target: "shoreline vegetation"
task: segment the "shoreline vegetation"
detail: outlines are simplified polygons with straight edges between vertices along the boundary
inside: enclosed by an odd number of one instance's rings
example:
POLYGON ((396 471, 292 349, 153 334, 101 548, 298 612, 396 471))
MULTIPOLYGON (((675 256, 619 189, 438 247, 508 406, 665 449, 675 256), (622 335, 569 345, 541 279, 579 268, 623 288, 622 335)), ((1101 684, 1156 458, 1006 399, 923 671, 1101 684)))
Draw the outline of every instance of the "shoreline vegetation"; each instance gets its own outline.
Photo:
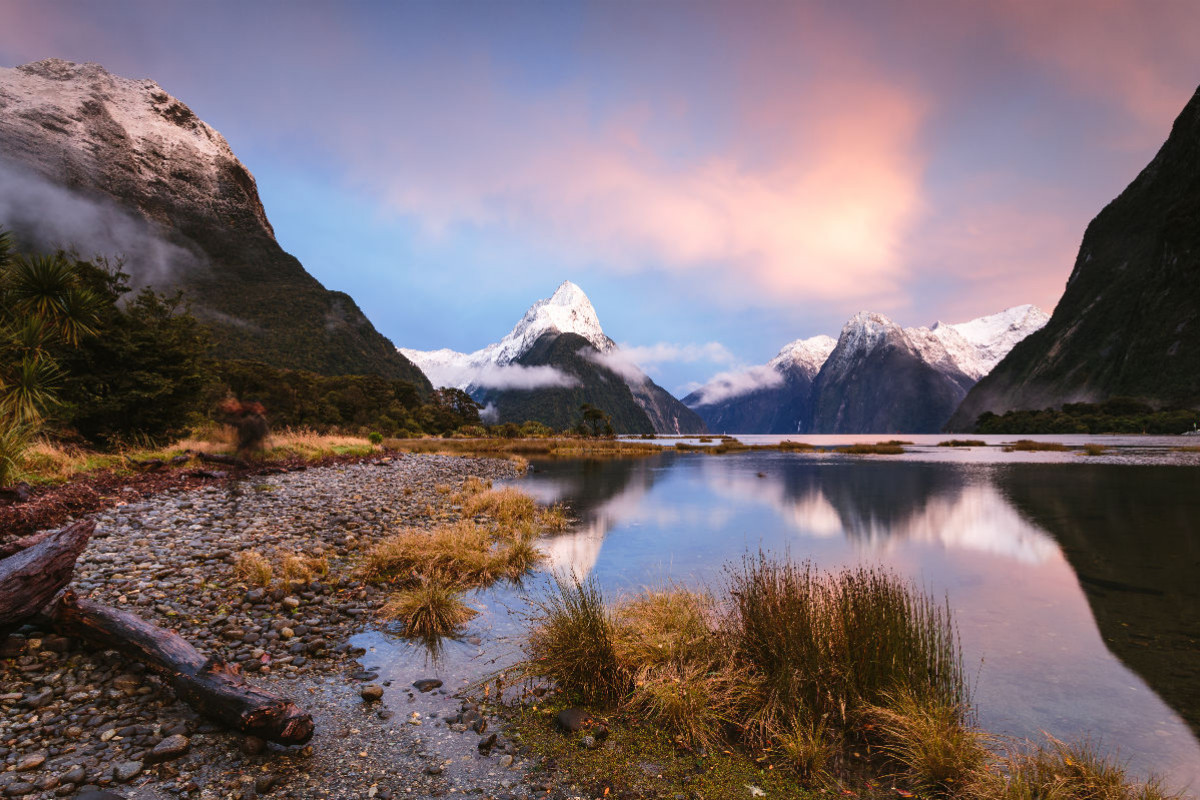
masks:
POLYGON ((886 570, 860 567, 829 573, 760 555, 728 567, 720 594, 670 587, 653 589, 607 604, 593 581, 558 576, 545 600, 535 601, 522 647, 525 659, 494 677, 536 688, 507 707, 516 736, 595 796, 640 797, 666 775, 706 797, 758 796, 817 797, 831 792, 860 797, 922 797, 991 800, 1061 799, 1152 800, 1175 798, 1156 778, 1140 783, 1086 742, 1020 742, 988 734, 976 725, 950 609, 886 570), (575 727, 580 737, 562 736, 575 727))

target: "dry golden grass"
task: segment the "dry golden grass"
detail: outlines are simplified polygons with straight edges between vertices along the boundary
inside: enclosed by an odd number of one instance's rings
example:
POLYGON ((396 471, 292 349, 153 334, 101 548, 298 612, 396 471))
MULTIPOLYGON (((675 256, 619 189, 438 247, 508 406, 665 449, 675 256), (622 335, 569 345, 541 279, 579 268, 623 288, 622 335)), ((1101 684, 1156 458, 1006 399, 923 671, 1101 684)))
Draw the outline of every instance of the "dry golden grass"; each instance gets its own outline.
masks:
POLYGON ((898 769, 896 776, 923 795, 964 797, 973 792, 981 774, 993 758, 984 735, 967 725, 965 708, 918 697, 909 690, 886 697, 886 705, 867 709, 866 716, 874 725, 873 732, 879 741, 881 750, 898 769))
POLYGON ((988 445, 984 440, 967 440, 954 439, 950 440, 939 442, 938 447, 983 447, 988 445))
POLYGON ((1153 778, 1144 783, 1132 779, 1117 761, 1100 755, 1089 742, 1069 744, 1050 737, 1048 743, 1031 747, 1027 745, 1012 747, 997 769, 978 771, 973 788, 967 795, 971 800, 1130 800, 1180 800, 1182 795, 1166 790, 1160 780, 1153 778))
POLYGON ((1110 450, 1108 446, 1096 443, 1088 443, 1083 445, 1082 455, 1091 456, 1098 456, 1107 454, 1110 450))
POLYGON ((439 438, 387 439, 384 443, 388 449, 404 452, 506 458, 527 466, 529 457, 619 457, 654 454, 663 451, 661 446, 644 442, 634 442, 612 439, 597 439, 564 436, 555 438, 457 438, 451 439, 439 438))
POLYGON ((533 544, 531 535, 524 531, 505 532, 464 520, 430 530, 408 529, 378 543, 368 551, 361 569, 364 578, 370 581, 413 585, 430 576, 437 575, 460 589, 487 586, 502 578, 517 579, 535 567, 545 557, 533 544))
POLYGON ((870 443, 859 443, 837 448, 835 448, 835 452, 853 455, 896 455, 905 453, 903 445, 912 443, 893 440, 884 442, 870 443))
POLYGON ((647 591, 626 600, 617 606, 614 616, 614 646, 619 658, 630 664, 642 666, 685 661, 710 662, 718 660, 720 647, 713 634, 711 624, 715 609, 712 596, 676 587, 647 591))
POLYGON ((1069 449, 1066 445, 1056 442, 1045 442, 1023 439, 1004 445, 1003 452, 1034 452, 1043 451, 1056 452, 1065 451, 1069 449))
POLYGON ((289 589, 293 585, 302 585, 312 582, 314 578, 327 576, 330 570, 328 559, 323 555, 310 555, 284 554, 280 560, 280 574, 285 584, 289 589))
POLYGON ((385 619, 402 622, 402 635, 409 637, 433 639, 454 635, 478 613, 462 600, 462 590, 452 587, 438 576, 434 576, 410 588, 397 592, 383 607, 380 612, 385 619))
POLYGON ((256 551, 240 551, 236 558, 234 569, 237 576, 249 585, 259 586, 264 588, 269 586, 273 577, 274 571, 270 561, 264 556, 256 551))

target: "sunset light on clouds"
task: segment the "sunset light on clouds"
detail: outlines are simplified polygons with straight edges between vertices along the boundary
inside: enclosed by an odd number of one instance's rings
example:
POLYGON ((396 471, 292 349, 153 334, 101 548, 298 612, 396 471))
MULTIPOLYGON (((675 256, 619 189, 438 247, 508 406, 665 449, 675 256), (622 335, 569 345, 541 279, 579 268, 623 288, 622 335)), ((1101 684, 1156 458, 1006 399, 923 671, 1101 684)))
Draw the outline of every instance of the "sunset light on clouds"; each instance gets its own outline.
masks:
POLYGON ((153 78, 224 134, 255 176, 280 243, 327 286, 350 292, 381 331, 402 347, 473 350, 502 336, 530 303, 569 278, 586 290, 611 336, 631 346, 720 344, 716 359, 684 358, 656 363, 669 390, 732 365, 762 363, 788 340, 836 331, 860 308, 889 313, 905 326, 964 320, 1025 302, 1052 309, 1070 271, 1084 226, 1148 161, 1200 79, 1200 5, 1182 2, 938 3, 455 3, 49 4, 1 0, 0 63, 10 66, 50 56, 100 63, 120 75, 153 78), (453 303, 462 316, 437 313, 453 303))

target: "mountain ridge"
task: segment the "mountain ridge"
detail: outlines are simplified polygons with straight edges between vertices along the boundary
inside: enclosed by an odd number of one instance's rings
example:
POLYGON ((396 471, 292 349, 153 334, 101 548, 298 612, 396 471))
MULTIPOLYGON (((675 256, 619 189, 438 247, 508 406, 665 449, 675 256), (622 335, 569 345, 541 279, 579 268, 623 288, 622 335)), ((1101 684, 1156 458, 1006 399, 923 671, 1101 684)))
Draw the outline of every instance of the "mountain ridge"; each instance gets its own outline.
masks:
POLYGON ((969 388, 1014 345, 1045 324, 1048 314, 1031 305, 1022 305, 962 323, 903 328, 884 315, 861 310, 845 323, 837 340, 824 335, 790 342, 767 365, 732 374, 726 373, 685 397, 683 402, 697 412, 711 429, 742 433, 812 433, 925 432, 939 429, 969 388))
POLYGON ((1132 397, 1157 407, 1200 407, 1200 229, 1195 220, 1200 219, 1200 92, 1198 88, 1176 119, 1164 144, 1133 181, 1088 224, 1064 291, 1047 326, 1015 347, 968 395, 947 425, 954 430, 972 430, 980 414, 1055 407, 1074 402, 1101 402, 1116 397, 1132 397))
POLYGON ((152 80, 135 80, 114 75, 99 65, 48 59, 0 70, 0 190, 2 220, 27 246, 46 249, 65 243, 87 252, 126 256, 125 268, 136 284, 186 292, 194 313, 213 331, 218 357, 256 360, 284 368, 306 369, 325 374, 377 374, 411 381, 427 392, 430 388, 423 375, 379 333, 347 294, 327 290, 278 244, 252 175, 222 135, 152 80), (80 213, 68 221, 60 211, 67 201, 80 213), (125 231, 125 238, 113 239, 112 231, 125 231))

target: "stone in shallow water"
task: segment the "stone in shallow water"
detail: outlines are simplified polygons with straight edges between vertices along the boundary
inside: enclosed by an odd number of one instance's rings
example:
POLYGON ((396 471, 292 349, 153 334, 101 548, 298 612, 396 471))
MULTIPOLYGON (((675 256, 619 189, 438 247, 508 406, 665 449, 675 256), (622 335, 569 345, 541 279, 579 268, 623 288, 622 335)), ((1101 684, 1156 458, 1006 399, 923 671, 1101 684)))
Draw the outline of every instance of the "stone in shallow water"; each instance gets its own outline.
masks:
POLYGON ((383 688, 375 684, 371 684, 363 687, 360 691, 360 695, 364 701, 372 702, 381 700, 384 694, 383 688))
POLYGON ((442 687, 443 683, 440 679, 425 678, 413 682, 413 686, 423 693, 442 687))

